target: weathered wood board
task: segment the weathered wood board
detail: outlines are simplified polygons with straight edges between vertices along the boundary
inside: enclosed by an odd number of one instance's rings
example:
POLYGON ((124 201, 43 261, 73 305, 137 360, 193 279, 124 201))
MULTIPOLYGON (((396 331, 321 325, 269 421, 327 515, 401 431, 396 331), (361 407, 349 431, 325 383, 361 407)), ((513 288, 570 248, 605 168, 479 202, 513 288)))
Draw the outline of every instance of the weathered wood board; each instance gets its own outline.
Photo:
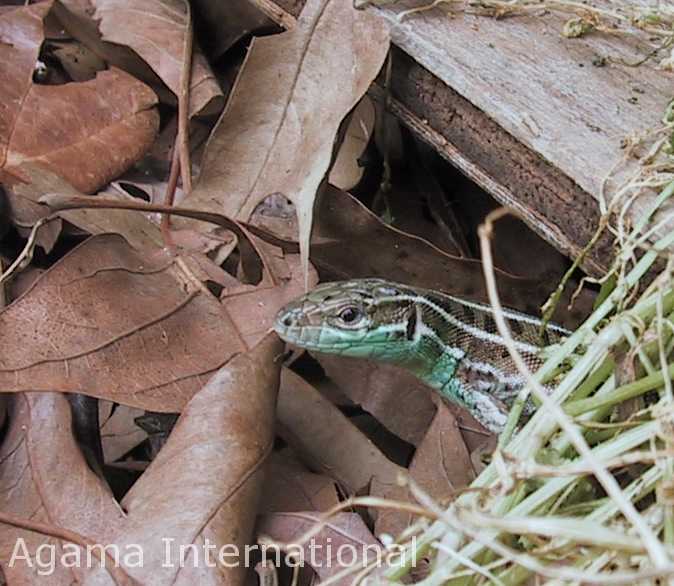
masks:
MULTIPOLYGON (((374 11, 390 24, 392 39, 400 51, 394 53, 392 77, 393 110, 403 122, 497 199, 519 211, 527 223, 560 250, 575 257, 595 231, 598 222, 601 182, 623 155, 620 144, 627 135, 658 126, 668 103, 674 98, 674 73, 656 69, 657 59, 635 68, 618 62, 636 62, 649 52, 650 46, 631 37, 592 34, 573 40, 560 35, 565 18, 554 14, 510 17, 498 20, 483 16, 462 14, 451 17, 439 8, 416 13, 400 20, 397 15, 410 7, 428 4, 427 0, 414 0, 366 9, 374 11)), ((583 265, 591 274, 603 271, 610 259, 610 241, 604 240, 583 265)), ((302 4, 300 0, 275 0, 278 4, 297 15, 302 4)), ((638 215, 650 201, 648 195, 632 207, 632 215, 638 215)))
MULTIPOLYGON (((601 220, 597 202, 572 179, 542 157, 534 150, 524 145, 473 104, 453 90, 399 49, 393 49, 394 64, 391 85, 394 97, 389 106, 395 115, 420 138, 428 142, 444 157, 499 202, 515 210, 522 219, 543 238, 569 257, 576 258, 592 236, 601 220)), ((612 255, 612 243, 607 235, 595 245, 583 264, 583 269, 592 274, 603 273, 612 255)))
POLYGON ((601 67, 592 64, 602 58, 611 56, 635 62, 648 52, 648 45, 639 46, 628 39, 596 34, 577 39, 566 39, 560 33, 565 19, 551 14, 540 17, 512 17, 499 20, 475 15, 448 16, 438 9, 417 13, 399 22, 397 16, 405 3, 377 10, 392 26, 391 31, 393 42, 445 83, 487 114, 504 129, 566 173, 591 195, 599 192, 601 178, 610 170, 620 152, 620 141, 627 132, 657 126, 667 104, 674 96, 674 74, 656 70, 650 65, 635 67, 612 64, 601 67))
MULTIPOLYGON (((674 73, 654 68, 657 59, 638 67, 616 64, 617 59, 635 63, 649 52, 649 46, 632 38, 593 34, 577 39, 566 39, 561 34, 564 18, 556 15, 512 17, 500 20, 474 15, 449 16, 439 9, 416 13, 400 21, 397 15, 407 7, 421 3, 400 3, 384 8, 372 8, 390 23, 393 42, 438 79, 484 113, 488 118, 551 166, 569 179, 593 198, 598 199, 602 181, 622 155, 620 143, 627 134, 658 127, 667 104, 674 98, 674 73), (610 58, 610 62, 602 67, 603 58, 610 58)), ((570 253, 587 239, 580 237, 594 221, 595 212, 572 185, 562 179, 556 202, 538 202, 538 209, 551 225, 547 233, 534 223, 534 227, 559 248, 570 253), (570 237, 565 245, 563 233, 570 237)), ((540 189, 540 179, 532 172, 530 189, 523 189, 522 181, 499 174, 497 180, 515 184, 518 192, 512 194, 516 200, 540 189)), ((647 202, 633 208, 637 214, 647 202)), ((489 166, 489 161, 472 161, 489 166)), ((603 265, 595 253, 596 264, 603 265)))

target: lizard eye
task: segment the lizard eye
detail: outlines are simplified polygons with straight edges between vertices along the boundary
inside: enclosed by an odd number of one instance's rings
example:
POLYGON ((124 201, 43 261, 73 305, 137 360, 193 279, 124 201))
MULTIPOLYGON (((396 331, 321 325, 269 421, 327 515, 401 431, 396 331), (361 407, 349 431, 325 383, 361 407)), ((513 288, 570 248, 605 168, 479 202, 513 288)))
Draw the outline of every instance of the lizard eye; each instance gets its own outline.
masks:
POLYGON ((339 319, 343 322, 349 324, 353 323, 362 317, 362 312, 358 308, 352 307, 347 307, 341 311, 338 315, 339 319))

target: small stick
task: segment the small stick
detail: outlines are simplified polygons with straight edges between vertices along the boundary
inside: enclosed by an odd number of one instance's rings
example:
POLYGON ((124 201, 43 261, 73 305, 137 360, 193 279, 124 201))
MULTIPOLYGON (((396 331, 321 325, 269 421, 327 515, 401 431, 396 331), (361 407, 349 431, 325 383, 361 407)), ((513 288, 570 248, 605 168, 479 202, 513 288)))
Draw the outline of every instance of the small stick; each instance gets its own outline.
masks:
POLYGON ((254 5, 269 18, 277 24, 286 30, 292 30, 297 24, 297 19, 291 14, 287 12, 271 0, 247 0, 254 5))
MULTIPOLYGON (((189 144, 190 91, 193 53, 193 34, 190 1, 185 0, 186 16, 182 66, 178 99, 178 126, 177 139, 180 162, 180 167, 183 189, 186 195, 190 194, 192 190, 191 167, 189 144)), ((167 200, 167 205, 173 205, 173 198, 170 203, 167 200)))
MULTIPOLYGON (((176 139, 173 150, 170 172, 165 195, 164 205, 170 209, 173 205, 176 188, 181 166, 180 164, 179 147, 176 139)), ((175 254, 175 245, 170 232, 170 214, 163 214, 161 219, 160 228, 165 245, 174 256, 175 254)))

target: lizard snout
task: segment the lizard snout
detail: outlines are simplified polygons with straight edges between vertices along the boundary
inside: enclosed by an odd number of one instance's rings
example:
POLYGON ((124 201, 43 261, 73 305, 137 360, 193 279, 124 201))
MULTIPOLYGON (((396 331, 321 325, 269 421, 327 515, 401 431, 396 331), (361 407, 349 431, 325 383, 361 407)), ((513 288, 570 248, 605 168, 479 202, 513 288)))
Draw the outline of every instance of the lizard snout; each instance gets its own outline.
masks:
POLYGON ((285 306, 278 312, 274 321, 274 329, 279 336, 285 339, 294 329, 301 326, 302 308, 294 302, 285 306))

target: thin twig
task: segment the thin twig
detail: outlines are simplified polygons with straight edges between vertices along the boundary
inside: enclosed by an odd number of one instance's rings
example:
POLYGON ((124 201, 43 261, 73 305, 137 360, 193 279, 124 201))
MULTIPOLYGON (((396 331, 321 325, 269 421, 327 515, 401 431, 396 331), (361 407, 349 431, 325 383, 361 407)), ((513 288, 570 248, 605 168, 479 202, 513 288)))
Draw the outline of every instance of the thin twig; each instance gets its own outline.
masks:
MULTIPOLYGON (((185 12, 185 30, 184 35, 183 58, 178 99, 178 129, 177 138, 183 191, 188 195, 192 192, 191 165, 189 143, 190 90, 193 55, 193 27, 189 0, 184 0, 185 12)), ((174 201, 167 201, 167 205, 172 205, 174 201)))
MULTIPOLYGON (((525 568, 531 572, 550 578, 575 581, 585 584, 635 584, 640 580, 674 574, 674 564, 668 564, 657 569, 649 569, 637 572, 627 573, 612 572, 605 575, 593 574, 559 566, 549 566, 542 563, 531 555, 521 553, 505 545, 495 538, 488 536, 456 517, 451 508, 443 511, 415 482, 410 481, 410 489, 416 500, 434 514, 438 515, 443 522, 454 530, 465 535, 508 560, 525 568)), ((431 584, 427 578, 426 583, 431 584)))
POLYGON ((13 274, 28 265, 32 259, 35 246, 36 246, 37 236, 40 229, 51 221, 57 218, 54 216, 49 216, 40 219, 34 224, 24 247, 21 252, 5 271, 0 274, 0 286, 13 276, 13 274))
MULTIPOLYGON (((164 203, 165 207, 172 207, 174 202, 174 197, 180 172, 180 157, 178 140, 174 144, 172 155, 170 171, 165 194, 164 203)), ((165 247, 175 256, 176 247, 170 231, 170 224, 171 218, 170 214, 163 214, 160 223, 160 227, 165 247)))

